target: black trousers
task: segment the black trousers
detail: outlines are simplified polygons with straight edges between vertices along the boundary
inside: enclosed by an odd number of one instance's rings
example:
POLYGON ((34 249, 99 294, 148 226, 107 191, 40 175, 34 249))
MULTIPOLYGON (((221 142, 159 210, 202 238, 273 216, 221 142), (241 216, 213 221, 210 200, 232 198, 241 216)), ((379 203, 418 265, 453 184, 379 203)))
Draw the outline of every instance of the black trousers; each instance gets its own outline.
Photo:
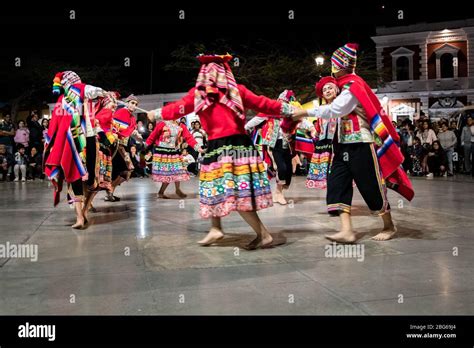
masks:
POLYGON ((291 152, 290 148, 284 149, 283 146, 283 142, 280 138, 276 143, 274 148, 270 149, 272 150, 273 157, 276 163, 277 169, 277 180, 289 186, 291 184, 292 174, 292 159, 291 152))
POLYGON ((338 144, 334 145, 334 157, 328 178, 327 202, 328 208, 328 213, 332 215, 338 215, 342 212, 350 213, 351 209, 353 193, 353 180, 364 200, 373 214, 380 215, 390 210, 386 195, 386 187, 382 178, 373 144, 369 143, 356 143, 354 144, 338 144))

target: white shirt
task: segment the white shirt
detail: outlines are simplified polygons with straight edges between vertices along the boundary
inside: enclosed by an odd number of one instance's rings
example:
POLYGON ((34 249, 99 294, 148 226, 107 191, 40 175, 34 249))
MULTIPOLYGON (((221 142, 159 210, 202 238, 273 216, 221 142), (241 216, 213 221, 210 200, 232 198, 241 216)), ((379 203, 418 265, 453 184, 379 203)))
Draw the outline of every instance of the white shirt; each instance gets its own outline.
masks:
POLYGON ((348 89, 344 89, 334 100, 331 104, 316 106, 312 109, 308 110, 307 112, 309 116, 316 117, 324 119, 337 118, 343 117, 349 114, 355 110, 359 103, 357 99, 348 89))

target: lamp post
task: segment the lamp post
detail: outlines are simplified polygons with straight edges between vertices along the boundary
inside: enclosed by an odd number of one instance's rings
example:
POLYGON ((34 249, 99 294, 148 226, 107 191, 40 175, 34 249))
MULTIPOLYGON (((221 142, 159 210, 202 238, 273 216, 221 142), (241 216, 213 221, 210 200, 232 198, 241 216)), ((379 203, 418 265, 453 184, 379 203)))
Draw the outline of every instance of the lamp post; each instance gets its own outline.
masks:
POLYGON ((324 57, 320 55, 319 56, 315 58, 315 62, 317 66, 322 66, 324 63, 324 57))

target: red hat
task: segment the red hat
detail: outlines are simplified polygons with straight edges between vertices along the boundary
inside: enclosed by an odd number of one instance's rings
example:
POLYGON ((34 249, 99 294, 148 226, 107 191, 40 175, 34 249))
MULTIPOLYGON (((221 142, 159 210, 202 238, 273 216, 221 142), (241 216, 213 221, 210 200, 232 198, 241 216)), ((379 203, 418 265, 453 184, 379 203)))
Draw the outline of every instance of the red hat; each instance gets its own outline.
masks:
POLYGON ((329 83, 333 83, 337 88, 337 82, 335 78, 331 76, 327 76, 322 78, 316 83, 315 88, 316 90, 316 94, 319 98, 323 98, 323 93, 322 91, 324 86, 329 83))

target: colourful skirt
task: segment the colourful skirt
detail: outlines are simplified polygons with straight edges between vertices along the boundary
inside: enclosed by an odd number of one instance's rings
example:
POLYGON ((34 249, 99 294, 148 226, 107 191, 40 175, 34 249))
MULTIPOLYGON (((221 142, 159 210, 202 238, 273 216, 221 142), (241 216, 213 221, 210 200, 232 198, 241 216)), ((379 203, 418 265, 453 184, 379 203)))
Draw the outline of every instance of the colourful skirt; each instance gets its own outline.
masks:
POLYGON ((99 150, 99 187, 108 191, 112 190, 112 156, 110 155, 108 150, 104 149, 105 150, 99 150))
POLYGON ((263 161, 248 135, 234 135, 209 141, 207 152, 204 156, 200 171, 200 182, 199 186, 200 198, 200 214, 202 218, 223 217, 234 211, 256 211, 273 206, 270 184, 263 161))
POLYGON ((169 183, 185 181, 190 179, 186 164, 184 163, 182 155, 180 154, 179 150, 165 148, 157 146, 154 149, 152 167, 152 177, 155 182, 169 183))
POLYGON ((332 140, 325 139, 320 141, 316 143, 315 147, 315 151, 312 156, 310 165, 307 177, 306 186, 308 188, 321 189, 325 189, 327 186, 327 178, 330 170, 330 166, 332 155, 332 140))

